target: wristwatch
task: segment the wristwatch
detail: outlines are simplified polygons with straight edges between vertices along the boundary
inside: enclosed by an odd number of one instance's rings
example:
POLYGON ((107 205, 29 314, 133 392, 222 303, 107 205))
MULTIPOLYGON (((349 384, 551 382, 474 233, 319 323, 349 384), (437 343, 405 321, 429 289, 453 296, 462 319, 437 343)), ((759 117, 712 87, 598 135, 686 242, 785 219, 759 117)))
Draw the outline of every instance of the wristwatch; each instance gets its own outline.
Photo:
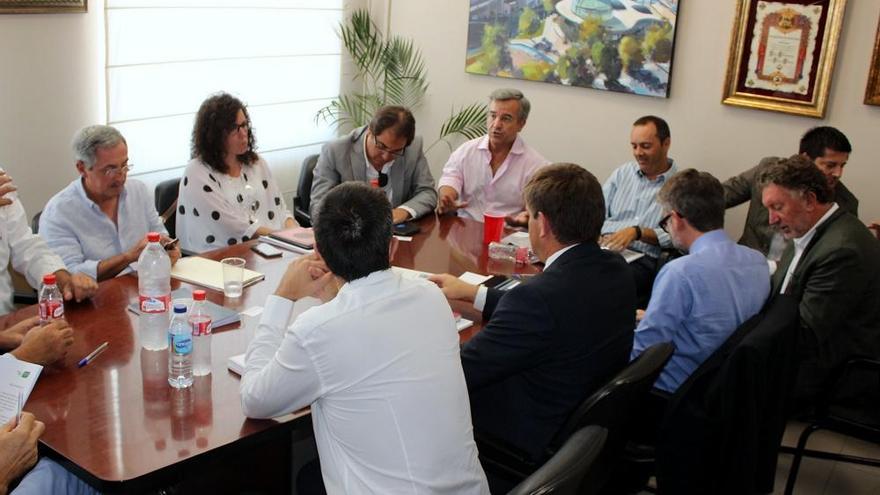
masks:
POLYGON ((640 227, 641 226, 635 225, 633 226, 631 226, 635 229, 636 235, 635 240, 640 240, 642 236, 642 231, 640 227))

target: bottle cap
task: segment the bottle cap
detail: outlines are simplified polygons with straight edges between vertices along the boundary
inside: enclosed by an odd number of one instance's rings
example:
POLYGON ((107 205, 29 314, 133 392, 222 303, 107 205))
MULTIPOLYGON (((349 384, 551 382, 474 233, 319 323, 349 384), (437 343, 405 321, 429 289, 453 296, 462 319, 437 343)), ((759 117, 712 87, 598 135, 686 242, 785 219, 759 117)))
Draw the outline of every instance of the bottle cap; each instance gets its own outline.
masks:
POLYGON ((53 272, 53 274, 48 274, 44 275, 43 280, 43 284, 48 285, 52 285, 56 284, 56 276, 53 272))
POLYGON ((204 301, 206 298, 206 291, 199 289, 195 290, 194 290, 192 294, 195 301, 204 301))
POLYGON ((180 313, 185 313, 187 312, 187 308, 185 304, 181 304, 179 303, 174 305, 174 312, 175 314, 180 313))
POLYGON ((159 242, 160 238, 160 234, 156 232, 150 232, 147 234, 147 238, 148 242, 159 242))

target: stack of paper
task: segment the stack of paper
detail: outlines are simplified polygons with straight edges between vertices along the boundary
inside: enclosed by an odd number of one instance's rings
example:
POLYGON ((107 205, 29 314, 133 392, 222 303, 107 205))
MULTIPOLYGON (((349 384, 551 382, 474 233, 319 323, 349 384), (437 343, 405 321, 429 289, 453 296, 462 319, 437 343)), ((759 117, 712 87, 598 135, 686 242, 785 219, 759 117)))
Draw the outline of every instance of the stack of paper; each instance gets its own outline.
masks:
POLYGON ((5 424, 12 418, 18 418, 43 368, 42 366, 18 360, 10 354, 0 356, 0 424, 5 424))
MULTIPOLYGON (((219 291, 223 291, 223 268, 222 263, 197 256, 192 256, 179 259, 172 268, 171 275, 174 278, 186 282, 210 288, 219 291)), ((243 269, 243 288, 251 285, 265 278, 263 274, 247 269, 243 269)))

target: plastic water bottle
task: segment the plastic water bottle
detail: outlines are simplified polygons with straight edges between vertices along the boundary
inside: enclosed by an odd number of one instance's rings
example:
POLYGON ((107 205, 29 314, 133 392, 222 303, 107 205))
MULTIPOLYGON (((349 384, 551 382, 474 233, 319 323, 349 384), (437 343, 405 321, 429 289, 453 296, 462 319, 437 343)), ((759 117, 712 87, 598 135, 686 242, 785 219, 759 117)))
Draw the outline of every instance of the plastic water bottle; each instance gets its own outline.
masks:
POLYGON ((491 242, 488 247, 488 253, 490 258, 495 259, 511 261, 517 264, 526 264, 529 260, 529 249, 526 247, 522 247, 511 244, 504 244, 497 242, 491 242))
POLYGON ((173 388, 186 388, 191 386, 193 382, 192 360, 193 356, 193 342, 190 325, 187 319, 187 307, 183 304, 175 304, 174 309, 174 315, 168 330, 169 359, 168 366, 169 371, 168 382, 173 388))
POLYGON ((141 253, 138 263, 139 307, 140 311, 139 324, 142 346, 149 350, 161 350, 166 348, 168 344, 166 333, 169 326, 170 298, 170 278, 171 266, 170 259, 163 247, 159 244, 160 234, 151 231, 147 236, 148 243, 141 253))
POLYGON ((212 319, 206 308, 206 292, 203 290, 193 290, 193 297, 194 302, 190 312, 188 320, 191 327, 194 347, 193 354, 193 374, 197 376, 203 376, 211 373, 211 347, 212 319))
POLYGON ((46 274, 43 278, 42 285, 39 296, 39 310, 40 324, 44 325, 55 319, 63 318, 64 312, 63 298, 56 284, 56 275, 52 274, 46 274))

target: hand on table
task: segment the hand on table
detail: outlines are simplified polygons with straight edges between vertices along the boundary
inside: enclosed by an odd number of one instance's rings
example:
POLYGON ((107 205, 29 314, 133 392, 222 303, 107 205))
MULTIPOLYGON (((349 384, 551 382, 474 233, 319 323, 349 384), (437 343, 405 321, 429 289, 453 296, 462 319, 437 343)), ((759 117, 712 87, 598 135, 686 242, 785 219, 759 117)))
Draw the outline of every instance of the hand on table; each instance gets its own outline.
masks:
POLYGON ((429 276, 428 279, 438 285, 446 298, 450 300, 460 300, 472 303, 475 299, 479 289, 476 285, 469 284, 456 277, 449 274, 438 274, 429 276))
POLYGON ((26 333, 33 328, 39 325, 39 316, 36 316, 23 320, 8 328, 0 332, 0 349, 7 351, 12 350, 20 346, 26 333))
POLYGON ((405 222, 411 218, 410 213, 402 208, 396 208, 392 210, 393 224, 397 224, 405 222))
POLYGON ((629 246, 632 242, 636 240, 636 230, 632 227, 627 227, 612 234, 603 235, 600 241, 600 246, 616 251, 621 251, 629 246))
POLYGON ((516 227, 528 227, 530 216, 528 211, 523 211, 515 215, 509 215, 505 217, 506 224, 516 227))
POLYGON ((57 285, 65 301, 75 300, 77 303, 91 297, 97 292, 98 286, 97 282, 86 274, 78 273, 72 275, 66 270, 60 270, 55 272, 57 285))
POLYGON ((15 425, 16 417, 12 419, 0 428, 0 493, 7 493, 9 484, 22 476, 35 465, 38 459, 37 444, 39 438, 45 430, 45 424, 36 420, 33 414, 22 411, 20 424, 15 425))
POLYGON ((73 330, 65 319, 54 320, 43 326, 34 327, 24 335, 21 345, 10 353, 18 359, 43 366, 47 366, 63 360, 73 342, 73 330))
POLYGON ((459 196, 457 191, 453 188, 449 186, 440 186, 438 193, 438 204, 436 210, 437 213, 441 215, 454 212, 461 208, 465 207, 469 204, 466 202, 459 202, 458 199, 459 196))

